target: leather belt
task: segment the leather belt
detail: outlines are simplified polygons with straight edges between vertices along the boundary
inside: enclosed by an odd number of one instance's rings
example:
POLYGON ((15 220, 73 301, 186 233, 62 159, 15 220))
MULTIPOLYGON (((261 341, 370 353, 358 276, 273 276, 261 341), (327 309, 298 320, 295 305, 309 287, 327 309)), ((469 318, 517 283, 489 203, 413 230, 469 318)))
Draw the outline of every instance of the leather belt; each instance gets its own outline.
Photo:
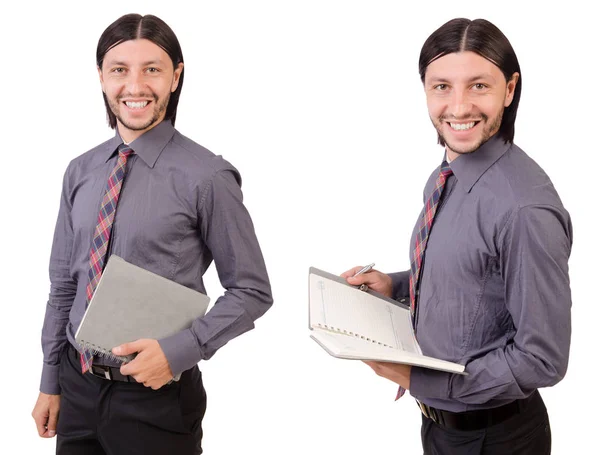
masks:
MULTIPOLYGON (((116 367, 104 365, 97 363, 95 358, 91 366, 89 373, 97 377, 107 380, 126 382, 131 382, 136 383, 135 379, 131 376, 125 376, 120 373, 120 367, 116 367)), ((77 362, 78 365, 80 361, 80 353, 69 343, 69 353, 77 362)))
POLYGON ((499 407, 488 409, 475 410, 463 412, 451 412, 431 407, 417 400, 417 403, 423 415, 438 424, 448 428, 465 431, 471 431, 486 428, 498 424, 523 411, 529 402, 538 397, 540 393, 536 390, 532 395, 524 399, 514 401, 499 407))

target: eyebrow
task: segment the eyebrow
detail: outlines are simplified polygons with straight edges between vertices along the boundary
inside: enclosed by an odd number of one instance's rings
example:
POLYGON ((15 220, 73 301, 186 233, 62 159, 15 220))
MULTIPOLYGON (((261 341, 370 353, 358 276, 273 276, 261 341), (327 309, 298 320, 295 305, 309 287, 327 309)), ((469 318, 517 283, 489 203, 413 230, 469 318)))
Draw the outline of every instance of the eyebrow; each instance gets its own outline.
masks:
MULTIPOLYGON (((466 83, 471 83, 476 81, 478 80, 487 79, 491 79, 495 82, 496 80, 491 73, 482 73, 468 79, 466 83)), ((433 77, 428 81, 431 83, 435 82, 436 83, 449 83, 451 82, 447 79, 443 77, 433 77)))
MULTIPOLYGON (((107 62, 106 61, 106 65, 111 66, 128 66, 128 63, 120 60, 112 60, 107 62)), ((163 61, 159 59, 154 59, 156 60, 150 60, 142 63, 142 66, 161 65, 165 64, 164 63, 163 61)))

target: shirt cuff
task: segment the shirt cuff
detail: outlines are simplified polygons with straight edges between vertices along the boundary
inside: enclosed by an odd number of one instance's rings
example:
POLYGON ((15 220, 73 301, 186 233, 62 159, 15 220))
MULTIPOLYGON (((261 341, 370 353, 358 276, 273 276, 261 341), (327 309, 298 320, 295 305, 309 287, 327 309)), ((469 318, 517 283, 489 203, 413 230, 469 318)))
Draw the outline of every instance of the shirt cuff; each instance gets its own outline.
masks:
POLYGON ((59 383, 59 365, 52 365, 44 364, 42 370, 41 382, 40 387, 40 392, 47 394, 54 395, 60 395, 61 391, 59 383))
POLYGON ((190 328, 158 341, 161 348, 166 357, 174 377, 194 366, 202 359, 202 352, 190 328))
POLYGON ((450 396, 450 382, 452 373, 444 372, 436 370, 414 366, 411 368, 410 383, 410 391, 411 395, 417 398, 425 398, 448 399, 450 396))

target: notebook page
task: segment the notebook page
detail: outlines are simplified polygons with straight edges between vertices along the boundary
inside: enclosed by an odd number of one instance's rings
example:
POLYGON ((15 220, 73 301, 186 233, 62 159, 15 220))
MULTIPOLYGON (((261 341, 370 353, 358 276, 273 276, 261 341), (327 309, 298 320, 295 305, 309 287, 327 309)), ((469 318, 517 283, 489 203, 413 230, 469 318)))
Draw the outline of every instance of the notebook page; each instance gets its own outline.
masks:
POLYGON ((311 273, 309 277, 309 303, 310 319, 312 327, 343 333, 373 343, 409 352, 420 353, 420 349, 417 344, 413 334, 409 311, 351 286, 311 273))
POLYGON ((433 358, 366 342, 357 338, 315 329, 310 336, 314 340, 331 355, 339 358, 359 360, 371 360, 421 366, 434 369, 456 373, 464 373, 464 367, 462 365, 433 358))

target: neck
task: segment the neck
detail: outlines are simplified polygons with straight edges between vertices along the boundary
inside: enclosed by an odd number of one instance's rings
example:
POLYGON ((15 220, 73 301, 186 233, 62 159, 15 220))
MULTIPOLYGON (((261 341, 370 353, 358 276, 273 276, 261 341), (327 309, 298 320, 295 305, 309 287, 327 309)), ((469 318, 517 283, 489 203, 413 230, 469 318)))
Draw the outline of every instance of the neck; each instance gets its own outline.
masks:
POLYGON ((447 146, 446 147, 446 161, 449 163, 458 157, 460 154, 454 151, 447 146))

